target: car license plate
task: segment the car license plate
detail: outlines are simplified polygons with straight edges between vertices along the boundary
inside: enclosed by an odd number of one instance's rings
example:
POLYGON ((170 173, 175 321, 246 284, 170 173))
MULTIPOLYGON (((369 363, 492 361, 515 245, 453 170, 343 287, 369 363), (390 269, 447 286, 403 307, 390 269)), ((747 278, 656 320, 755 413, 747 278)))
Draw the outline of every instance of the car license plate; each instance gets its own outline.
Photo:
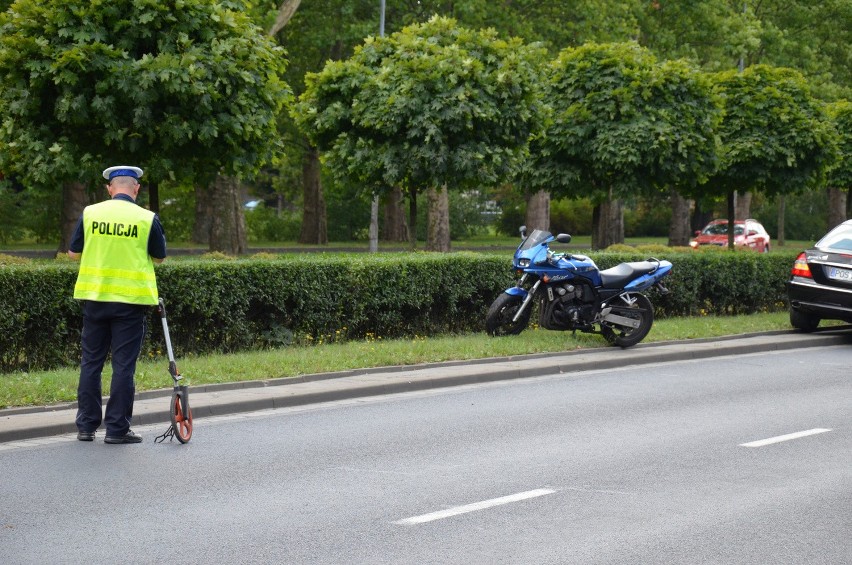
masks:
POLYGON ((852 270, 844 269, 833 267, 829 267, 828 272, 828 277, 833 280, 836 280, 852 282, 852 270))

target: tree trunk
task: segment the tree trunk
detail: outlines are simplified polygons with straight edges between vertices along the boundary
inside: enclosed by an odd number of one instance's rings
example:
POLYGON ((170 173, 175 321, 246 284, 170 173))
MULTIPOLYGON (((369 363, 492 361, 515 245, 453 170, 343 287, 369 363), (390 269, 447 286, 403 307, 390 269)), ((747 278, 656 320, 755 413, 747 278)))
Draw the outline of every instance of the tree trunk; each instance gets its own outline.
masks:
POLYGON ((734 249, 735 233, 734 225, 736 212, 737 191, 731 191, 728 195, 727 208, 728 230, 727 229, 728 241, 728 247, 731 251, 734 249))
POLYGON ((544 190, 540 190, 534 194, 530 195, 527 201, 525 220, 528 232, 537 229, 549 231, 550 227, 550 193, 544 190))
POLYGON ((160 210, 159 183, 155 182, 150 182, 152 183, 148 183, 148 209, 153 212, 159 214, 160 210))
POLYGON ((741 194, 738 193, 736 203, 735 220, 744 220, 750 218, 750 206, 752 199, 752 192, 747 191, 741 194))
POLYGON ((786 195, 779 195, 778 200, 777 239, 777 245, 781 246, 785 246, 785 226, 786 204, 786 195))
POLYGON ((416 249, 417 231, 417 190, 413 185, 409 189, 409 239, 410 247, 412 250, 416 249))
POLYGON ((60 239, 58 247, 58 253, 66 253, 69 247, 71 238, 78 222, 87 203, 86 188, 84 184, 77 182, 75 183, 64 183, 62 189, 62 202, 60 232, 60 239))
POLYGON ((394 242, 405 242, 409 240, 408 229, 403 208, 403 196, 401 188, 397 185, 389 194, 384 207, 384 240, 394 242))
POLYGON ((373 253, 378 251, 379 227, 378 221, 379 211, 379 197, 375 194, 371 200, 371 206, 370 221, 368 233, 369 239, 369 251, 373 253))
POLYGON ((691 201, 685 198, 674 189, 670 189, 670 193, 672 212, 672 216, 669 233, 668 246, 688 246, 691 237, 690 220, 690 213, 691 201))
POLYGON ((212 218, 209 242, 209 251, 218 251, 230 255, 237 255, 247 252, 247 238, 245 217, 242 207, 239 180, 233 177, 218 175, 212 184, 211 205, 215 212, 212 218))
POLYGON ((448 191, 446 185, 440 189, 440 191, 431 186, 427 192, 428 207, 427 238, 426 251, 446 252, 450 252, 449 207, 448 191))
POLYGON ((846 213, 847 217, 851 217, 849 216, 852 215, 852 210, 850 210, 850 206, 852 206, 852 197, 849 196, 852 195, 852 189, 851 187, 847 193, 847 204, 846 213))
POLYGON ((194 190, 195 194, 195 219, 191 239, 193 243, 208 245, 210 242, 210 234, 213 216, 211 187, 196 185, 194 190))
POLYGON ((304 156, 303 165, 303 191, 304 209, 299 242, 305 244, 328 244, 326 206, 321 184, 319 155, 316 148, 310 147, 304 156))
POLYGON ((829 203, 828 212, 828 229, 830 230, 847 219, 846 213, 847 203, 847 193, 837 188, 828 188, 829 203))
POLYGON ((710 221, 714 219, 714 215, 712 211, 707 211, 702 209, 700 200, 696 200, 694 211, 692 215, 691 226, 692 233, 703 229, 710 221))
POLYGON ((612 191, 610 188, 609 197, 607 200, 596 205, 593 210, 592 241, 592 249, 597 250, 605 249, 611 245, 624 242, 623 202, 612 198, 612 191))
POLYGON ((279 31, 285 27, 297 10, 300 4, 301 0, 285 0, 279 7, 277 16, 274 23, 268 32, 269 36, 275 36, 279 31))

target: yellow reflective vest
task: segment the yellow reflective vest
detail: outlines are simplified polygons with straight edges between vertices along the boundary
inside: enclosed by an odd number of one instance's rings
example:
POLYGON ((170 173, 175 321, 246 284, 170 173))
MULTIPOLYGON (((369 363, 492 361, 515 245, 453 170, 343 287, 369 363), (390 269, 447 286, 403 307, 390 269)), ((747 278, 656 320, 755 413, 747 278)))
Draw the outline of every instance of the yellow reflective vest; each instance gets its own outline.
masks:
POLYGON ((157 305, 158 293, 152 258, 148 255, 148 241, 155 214, 131 202, 123 200, 109 200, 85 208, 83 215, 84 245, 80 262, 80 268, 74 291, 74 299, 146 305, 157 305))

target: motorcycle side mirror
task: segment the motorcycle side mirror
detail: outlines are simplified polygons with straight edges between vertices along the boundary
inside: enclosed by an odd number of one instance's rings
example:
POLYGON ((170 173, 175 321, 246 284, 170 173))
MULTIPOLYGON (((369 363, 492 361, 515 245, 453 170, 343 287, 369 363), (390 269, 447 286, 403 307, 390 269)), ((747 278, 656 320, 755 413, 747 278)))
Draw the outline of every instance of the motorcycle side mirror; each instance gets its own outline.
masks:
POLYGON ((566 243, 564 244, 570 243, 571 239, 572 239, 571 235, 565 233, 561 233, 556 236, 556 241, 560 243, 566 243))
POLYGON ((519 229, 521 238, 523 239, 526 238, 526 232, 527 228, 526 225, 522 225, 519 229))

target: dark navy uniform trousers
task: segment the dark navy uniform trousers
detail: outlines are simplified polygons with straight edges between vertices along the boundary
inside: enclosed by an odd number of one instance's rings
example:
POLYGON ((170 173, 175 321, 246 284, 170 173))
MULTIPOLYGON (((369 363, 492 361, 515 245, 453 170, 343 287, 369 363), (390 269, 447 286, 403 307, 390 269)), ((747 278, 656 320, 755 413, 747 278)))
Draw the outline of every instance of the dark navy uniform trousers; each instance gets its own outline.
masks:
POLYGON ((76 423, 79 431, 94 432, 104 422, 107 436, 120 436, 126 434, 131 424, 135 391, 135 369, 145 333, 146 318, 151 307, 111 302, 100 302, 84 300, 82 304, 83 318, 81 371, 78 389, 78 408, 76 423), (109 399, 102 420, 102 372, 107 356, 111 351, 113 371, 109 399))

